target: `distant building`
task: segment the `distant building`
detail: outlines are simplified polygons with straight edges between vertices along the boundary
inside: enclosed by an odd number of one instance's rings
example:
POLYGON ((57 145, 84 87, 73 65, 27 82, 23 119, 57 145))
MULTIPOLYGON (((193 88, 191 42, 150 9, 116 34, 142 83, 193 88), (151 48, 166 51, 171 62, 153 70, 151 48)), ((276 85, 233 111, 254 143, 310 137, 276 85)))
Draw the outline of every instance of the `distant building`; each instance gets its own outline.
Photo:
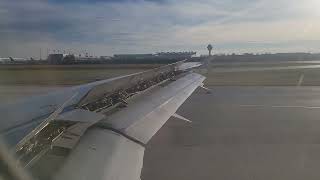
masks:
POLYGON ((155 56, 152 54, 115 54, 114 57, 114 59, 143 59, 152 58, 155 56))
POLYGON ((192 52, 164 52, 156 53, 156 56, 160 58, 178 59, 179 60, 185 59, 189 59, 195 55, 196 55, 196 52, 190 51, 192 52))
POLYGON ((75 61, 75 57, 74 55, 64 54, 49 54, 47 60, 49 64, 73 64, 75 61))
POLYGON ((112 57, 108 56, 99 56, 101 57, 94 56, 90 56, 87 54, 83 56, 82 57, 80 53, 79 56, 69 55, 71 54, 65 54, 59 53, 49 54, 47 60, 49 65, 50 64, 98 64, 111 63, 122 64, 130 63, 128 64, 143 63, 171 63, 187 59, 191 60, 190 59, 197 53, 196 52, 189 52, 162 52, 154 54, 116 54, 112 57))
POLYGON ((69 55, 71 54, 64 56, 62 60, 62 64, 74 64, 76 60, 74 55, 69 55))
POLYGON ((195 52, 159 52, 161 53, 151 54, 115 54, 113 58, 112 59, 114 63, 171 63, 186 59, 190 59, 197 53, 195 52))
POLYGON ((64 54, 49 54, 47 60, 49 64, 61 64, 62 63, 63 55, 64 54))
POLYGON ((111 60, 113 58, 110 56, 100 56, 100 59, 103 60, 111 60))

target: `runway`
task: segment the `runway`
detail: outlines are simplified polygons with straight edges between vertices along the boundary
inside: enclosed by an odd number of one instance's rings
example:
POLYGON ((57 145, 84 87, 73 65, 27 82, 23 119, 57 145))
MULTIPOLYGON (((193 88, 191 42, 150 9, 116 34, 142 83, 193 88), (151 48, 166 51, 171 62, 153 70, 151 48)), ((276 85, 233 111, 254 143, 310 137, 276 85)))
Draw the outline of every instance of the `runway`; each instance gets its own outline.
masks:
MULTIPOLYGON (((144 166, 141 180, 185 179, 216 179, 245 180, 249 179, 284 180, 319 179, 320 175, 319 169, 320 165, 320 87, 307 85, 318 85, 320 81, 318 69, 311 68, 305 71, 276 71, 244 73, 214 73, 204 74, 208 77, 206 85, 216 85, 211 87, 213 94, 207 94, 201 90, 197 90, 184 104, 177 112, 194 122, 190 123, 173 118, 171 118, 147 146, 145 153, 144 166), (239 84, 244 86, 233 86, 239 84), (218 86, 222 84, 227 86, 218 86), (288 84, 292 86, 284 86, 288 84)), ((40 86, 36 83, 26 86, 18 83, 11 85, 3 84, 0 88, 1 95, 0 99, 4 102, 11 102, 23 98, 44 93, 62 88, 65 83, 61 83, 56 86, 40 86)))
POLYGON ((166 179, 218 179, 231 180, 264 179, 268 180, 273 179, 286 180, 319 179, 320 173, 320 87, 240 87, 231 86, 227 87, 212 87, 213 93, 207 94, 198 89, 177 112, 182 115, 194 121, 190 123, 171 118, 147 146, 142 176, 142 180, 153 179, 159 180, 166 179))
POLYGON ((216 72, 241 72, 258 71, 256 72, 262 71, 266 71, 283 70, 289 70, 306 69, 316 69, 320 68, 320 65, 299 65, 301 66, 294 65, 296 66, 291 66, 267 67, 237 67, 219 68, 214 68, 213 71, 216 72))

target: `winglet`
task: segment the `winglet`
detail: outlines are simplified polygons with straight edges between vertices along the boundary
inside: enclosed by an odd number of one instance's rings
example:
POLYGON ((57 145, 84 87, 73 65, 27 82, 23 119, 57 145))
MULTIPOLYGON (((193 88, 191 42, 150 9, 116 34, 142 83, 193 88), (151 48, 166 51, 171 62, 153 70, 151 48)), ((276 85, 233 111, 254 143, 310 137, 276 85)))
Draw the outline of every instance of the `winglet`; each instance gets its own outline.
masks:
POLYGON ((191 123, 192 121, 176 113, 172 115, 172 116, 181 120, 187 121, 187 122, 191 123))

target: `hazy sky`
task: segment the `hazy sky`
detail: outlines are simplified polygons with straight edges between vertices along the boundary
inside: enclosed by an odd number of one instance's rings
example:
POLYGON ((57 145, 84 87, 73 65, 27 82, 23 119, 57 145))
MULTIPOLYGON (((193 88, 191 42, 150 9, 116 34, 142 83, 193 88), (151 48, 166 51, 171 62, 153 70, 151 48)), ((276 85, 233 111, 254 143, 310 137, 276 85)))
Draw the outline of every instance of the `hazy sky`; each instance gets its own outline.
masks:
POLYGON ((19 57, 30 56, 39 57, 41 47, 42 54, 46 54, 47 49, 65 49, 77 53, 87 51, 97 55, 111 55, 115 53, 143 53, 163 51, 181 51, 196 50, 199 54, 207 53, 205 48, 208 43, 212 43, 215 53, 232 52, 290 52, 295 51, 320 52, 320 0, 314 0, 92 0, 51 0, 47 1, 41 0, 0 0, 0 57, 11 56, 19 57))

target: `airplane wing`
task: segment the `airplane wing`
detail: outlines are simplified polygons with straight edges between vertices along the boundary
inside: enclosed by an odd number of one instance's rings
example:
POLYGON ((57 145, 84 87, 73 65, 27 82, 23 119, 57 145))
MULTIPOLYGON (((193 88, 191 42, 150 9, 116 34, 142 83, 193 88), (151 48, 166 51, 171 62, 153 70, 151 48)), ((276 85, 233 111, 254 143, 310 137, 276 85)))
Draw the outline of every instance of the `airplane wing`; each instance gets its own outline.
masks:
POLYGON ((152 137, 164 124, 171 116, 182 117, 175 114, 177 110, 198 86, 202 86, 205 77, 189 70, 200 65, 196 63, 187 63, 184 61, 143 72, 95 82, 80 86, 73 87, 59 92, 36 98, 17 104, 13 104, 0 108, 0 113, 4 117, 1 121, 0 132, 15 154, 21 165, 31 170, 32 174, 38 178, 43 179, 51 178, 57 179, 140 179, 140 175, 143 164, 143 158, 145 146, 152 137))

